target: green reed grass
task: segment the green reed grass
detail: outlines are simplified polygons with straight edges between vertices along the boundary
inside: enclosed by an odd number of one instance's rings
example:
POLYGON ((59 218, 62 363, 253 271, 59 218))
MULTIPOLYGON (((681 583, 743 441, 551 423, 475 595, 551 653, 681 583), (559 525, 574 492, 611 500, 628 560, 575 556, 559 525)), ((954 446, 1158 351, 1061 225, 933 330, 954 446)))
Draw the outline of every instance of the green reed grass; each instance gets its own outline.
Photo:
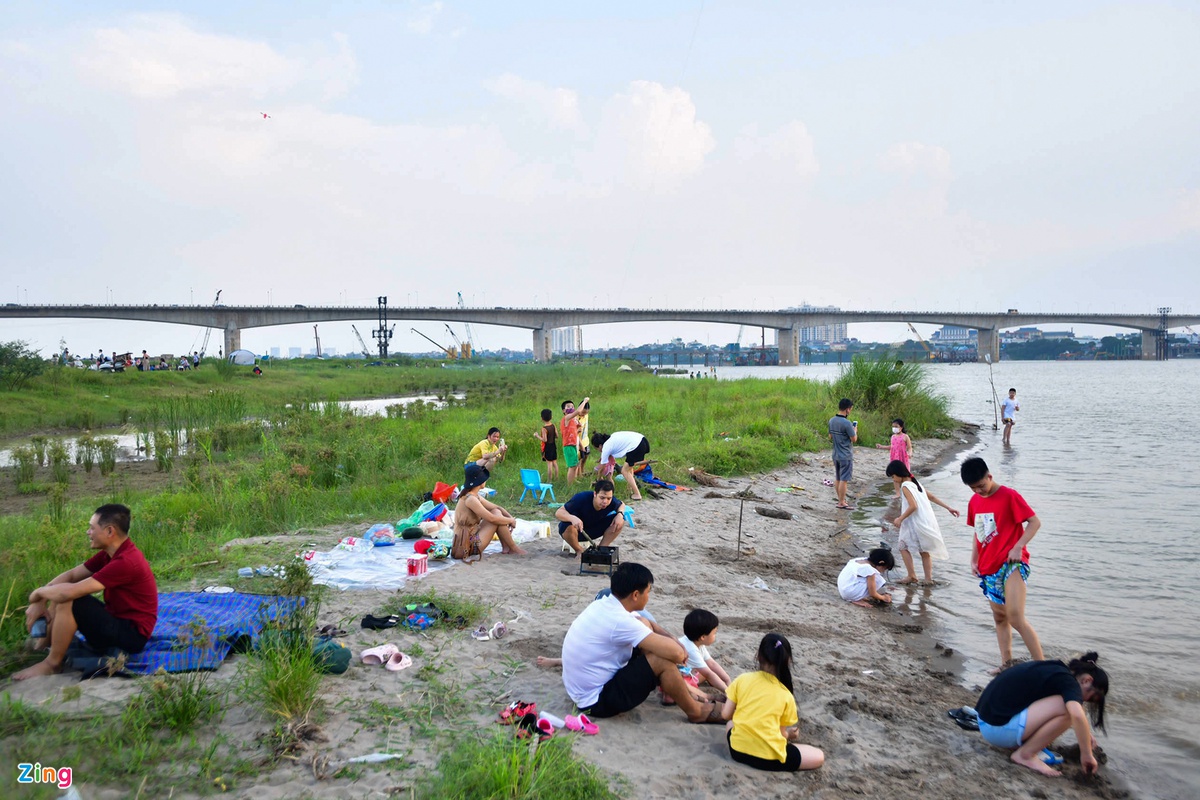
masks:
POLYGON ((573 736, 559 735, 533 746, 526 740, 517 740, 510 729, 474 735, 464 735, 443 753, 436 773, 420 783, 417 794, 418 798, 459 798, 475 800, 534 800, 540 798, 559 800, 595 800, 618 797, 596 767, 575 757, 572 751, 573 736))

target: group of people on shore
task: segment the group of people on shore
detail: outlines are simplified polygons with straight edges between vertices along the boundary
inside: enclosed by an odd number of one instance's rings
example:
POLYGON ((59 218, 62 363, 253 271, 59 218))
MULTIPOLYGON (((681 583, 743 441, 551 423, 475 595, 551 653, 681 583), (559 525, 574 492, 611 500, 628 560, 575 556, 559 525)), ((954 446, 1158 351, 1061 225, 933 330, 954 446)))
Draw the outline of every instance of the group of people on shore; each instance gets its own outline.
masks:
MULTIPOLYGON (((971 491, 966 522, 974 531, 969 566, 990 606, 999 648, 1000 664, 978 704, 979 727, 987 742, 1012 750, 1012 761, 1050 776, 1061 774, 1041 759, 1041 751, 1070 726, 1076 731, 1084 772, 1096 771, 1092 735, 1082 704, 1089 703, 1093 722, 1103 730, 1104 699, 1108 689, 1108 674, 1096 665, 1097 655, 1091 652, 1067 664, 1045 660, 1040 641, 1025 612, 1030 557, 1027 546, 1041 529, 1041 521, 1019 492, 996 482, 983 458, 967 458, 960 467, 960 479, 971 491), (1032 660, 1018 664, 1012 657, 1013 630, 1021 635, 1032 660)), ((923 585, 933 585, 932 558, 949 558, 932 506, 939 505, 957 519, 959 512, 924 488, 910 470, 911 443, 901 419, 892 420, 891 459, 884 473, 892 480, 901 501, 901 513, 889 521, 899 529, 898 545, 907 573, 901 584, 917 582, 912 553, 917 553, 922 561, 923 585)), ((847 562, 837 579, 840 596, 856 605, 889 604, 893 598, 884 591, 886 574, 896 565, 891 549, 882 546, 847 562)), ((851 509, 845 501, 845 484, 852 476, 853 446, 857 441, 857 423, 847 420, 854 402, 842 398, 837 414, 829 421, 839 509, 851 509)), ((1013 388, 1003 406, 1004 422, 1003 445, 1009 445, 1017 405, 1013 388)))

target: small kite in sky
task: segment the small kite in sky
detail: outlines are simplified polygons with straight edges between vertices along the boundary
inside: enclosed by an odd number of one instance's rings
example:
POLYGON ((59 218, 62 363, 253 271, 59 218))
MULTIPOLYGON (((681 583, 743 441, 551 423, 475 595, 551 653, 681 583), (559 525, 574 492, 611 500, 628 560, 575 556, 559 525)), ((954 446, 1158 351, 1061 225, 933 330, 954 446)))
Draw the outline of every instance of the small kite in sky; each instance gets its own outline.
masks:
POLYGON ((260 112, 263 118, 264 119, 268 119, 272 117, 265 112, 260 112))

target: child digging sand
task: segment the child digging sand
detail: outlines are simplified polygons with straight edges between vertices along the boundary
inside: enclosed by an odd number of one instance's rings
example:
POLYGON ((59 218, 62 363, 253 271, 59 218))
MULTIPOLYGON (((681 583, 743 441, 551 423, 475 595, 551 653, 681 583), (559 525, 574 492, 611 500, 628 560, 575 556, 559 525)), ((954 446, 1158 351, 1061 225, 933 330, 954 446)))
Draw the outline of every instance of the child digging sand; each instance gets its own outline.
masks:
POLYGON ((901 460, 894 460, 886 467, 886 475, 892 479, 901 498, 902 513, 890 521, 899 529, 899 549, 908 575, 898 584, 912 584, 918 582, 914 571, 913 550, 920 554, 924 578, 922 584, 927 586, 935 584, 932 578, 932 558, 947 560, 948 554, 931 504, 941 505, 955 518, 960 516, 959 511, 951 507, 923 488, 901 460))
POLYGON ((890 550, 883 548, 876 548, 869 551, 867 558, 850 559, 838 576, 838 589, 842 598, 856 605, 869 607, 873 604, 891 603, 891 595, 880 591, 885 583, 881 576, 895 566, 894 556, 890 550))
POLYGON ((780 634, 769 633, 761 640, 756 656, 758 670, 741 675, 729 685, 721 716, 727 720, 727 741, 733 760, 760 770, 793 772, 819 768, 824 762, 824 752, 814 746, 795 743, 799 736, 798 718, 791 675, 792 651, 790 642, 780 634))

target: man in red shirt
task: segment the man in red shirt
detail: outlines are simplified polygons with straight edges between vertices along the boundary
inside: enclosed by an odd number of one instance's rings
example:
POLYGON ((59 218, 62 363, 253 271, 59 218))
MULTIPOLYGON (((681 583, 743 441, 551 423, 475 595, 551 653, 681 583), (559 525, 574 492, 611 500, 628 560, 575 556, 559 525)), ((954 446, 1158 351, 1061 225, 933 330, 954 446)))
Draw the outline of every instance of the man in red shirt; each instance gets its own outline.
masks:
POLYGON ((98 552, 81 565, 63 573, 30 594, 26 620, 30 632, 38 620, 46 620, 49 652, 44 661, 12 675, 15 681, 61 672, 68 647, 78 630, 91 648, 101 653, 115 647, 130 653, 142 652, 157 622, 158 598, 156 582, 148 562, 129 537, 130 511, 124 504, 106 504, 97 509, 90 520, 87 532, 90 547, 98 552), (102 591, 103 603, 92 595, 102 591))
POLYGON ((1037 634, 1025 616, 1026 584, 1029 573, 1029 553, 1026 547, 1040 529, 1040 520, 1018 492, 995 482, 982 458, 968 458, 960 469, 961 480, 974 492, 968 504, 967 524, 975 530, 971 559, 972 572, 980 578, 980 586, 991 607, 1001 656, 1001 666, 992 673, 997 674, 1012 663, 1012 633, 1014 629, 1020 634, 1034 661, 1045 659, 1037 634))

